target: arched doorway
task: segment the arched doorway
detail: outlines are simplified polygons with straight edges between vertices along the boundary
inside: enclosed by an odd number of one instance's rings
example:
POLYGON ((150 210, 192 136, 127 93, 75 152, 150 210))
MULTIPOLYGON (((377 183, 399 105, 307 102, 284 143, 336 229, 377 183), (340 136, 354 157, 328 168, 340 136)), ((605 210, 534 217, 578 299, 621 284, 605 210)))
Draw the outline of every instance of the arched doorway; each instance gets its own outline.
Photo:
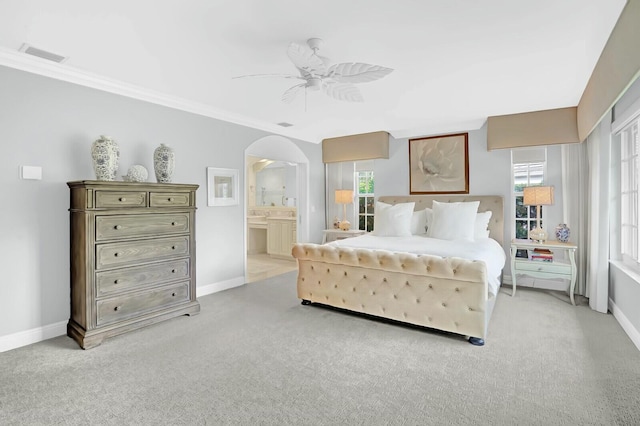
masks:
MULTIPOLYGON (((266 254, 257 255, 253 253, 249 255, 249 241, 255 241, 254 237, 260 234, 261 225, 251 222, 254 216, 249 220, 248 211, 256 212, 257 204, 274 206, 274 202, 284 210, 291 210, 290 206, 295 206, 296 241, 308 241, 309 229, 308 221, 309 203, 308 193, 309 183, 309 160, 299 147, 286 137, 275 135, 270 135, 257 140, 247 147, 245 151, 244 173, 245 191, 245 235, 244 242, 245 264, 245 282, 250 282, 294 269, 296 264, 293 258, 288 259, 266 254), (295 176, 289 176, 289 183, 287 187, 295 186, 295 191, 281 194, 283 198, 265 196, 264 187, 261 195, 254 182, 248 177, 256 170, 284 163, 290 169, 295 169, 295 176), (250 273, 249 268, 254 266, 259 263, 258 268, 265 272, 261 274, 250 273), (255 163, 257 159, 261 164, 255 163)), ((264 227, 266 236, 266 223, 264 227)))

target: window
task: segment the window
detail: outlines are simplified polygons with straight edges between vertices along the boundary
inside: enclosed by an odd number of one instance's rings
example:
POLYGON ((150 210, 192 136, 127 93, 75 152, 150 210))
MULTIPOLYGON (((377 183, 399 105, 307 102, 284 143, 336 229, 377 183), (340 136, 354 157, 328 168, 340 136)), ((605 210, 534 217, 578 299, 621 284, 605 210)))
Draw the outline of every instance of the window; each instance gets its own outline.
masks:
POLYGON ((358 170, 356 173, 358 205, 358 229, 369 232, 373 230, 374 220, 374 174, 372 170, 358 170))
MULTIPOLYGON (((523 148, 525 149, 512 150, 513 195, 515 216, 514 219, 514 232, 515 238, 522 239, 527 239, 529 230, 533 229, 536 225, 536 206, 527 206, 523 205, 523 188, 529 186, 542 185, 544 181, 546 169, 546 148, 523 148)), ((543 206, 540 209, 540 227, 544 226, 542 222, 543 214, 543 206)))
POLYGON ((633 266, 639 266, 640 262, 638 246, 639 238, 639 228, 638 224, 639 206, 638 188, 639 172, 639 165, 638 161, 639 149, 639 135, 640 119, 635 119, 620 132, 621 139, 620 162, 620 249, 623 261, 629 263, 633 266))

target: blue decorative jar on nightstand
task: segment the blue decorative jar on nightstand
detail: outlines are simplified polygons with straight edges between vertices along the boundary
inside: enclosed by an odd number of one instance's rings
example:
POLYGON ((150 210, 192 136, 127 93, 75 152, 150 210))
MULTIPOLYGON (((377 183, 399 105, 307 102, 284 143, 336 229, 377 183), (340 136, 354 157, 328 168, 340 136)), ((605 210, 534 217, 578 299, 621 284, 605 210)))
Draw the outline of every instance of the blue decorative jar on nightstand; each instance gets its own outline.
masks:
POLYGON ((570 235, 570 231, 569 227, 565 224, 559 224, 555 229, 555 235, 557 240, 564 243, 568 242, 570 235))

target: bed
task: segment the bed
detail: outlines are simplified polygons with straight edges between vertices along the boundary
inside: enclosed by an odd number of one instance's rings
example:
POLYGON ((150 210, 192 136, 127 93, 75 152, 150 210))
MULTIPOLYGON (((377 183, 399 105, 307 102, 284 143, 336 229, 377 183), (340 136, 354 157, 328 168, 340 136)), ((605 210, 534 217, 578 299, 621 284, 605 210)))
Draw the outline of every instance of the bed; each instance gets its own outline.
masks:
POLYGON ((373 234, 378 233, 378 221, 383 235, 368 235, 340 240, 327 244, 298 243, 293 246, 292 253, 298 262, 297 292, 304 305, 321 304, 373 316, 449 332, 464 336, 474 345, 483 345, 487 335, 489 320, 494 307, 506 257, 502 244, 504 223, 503 200, 501 196, 436 195, 392 196, 380 197, 376 206, 376 225, 373 234), (470 213, 457 217, 451 208, 476 206, 475 217, 489 217, 484 230, 479 230, 476 222, 473 237, 460 240, 458 233, 468 236, 468 220, 460 221, 460 227, 441 227, 437 226, 462 217, 469 218, 470 213), (383 220, 402 224, 402 235, 384 235, 383 220), (429 211, 427 234, 416 232, 416 218, 429 211), (402 214, 382 216, 382 206, 389 210, 402 210, 402 214), (411 215, 411 233, 406 235, 407 214, 411 215))

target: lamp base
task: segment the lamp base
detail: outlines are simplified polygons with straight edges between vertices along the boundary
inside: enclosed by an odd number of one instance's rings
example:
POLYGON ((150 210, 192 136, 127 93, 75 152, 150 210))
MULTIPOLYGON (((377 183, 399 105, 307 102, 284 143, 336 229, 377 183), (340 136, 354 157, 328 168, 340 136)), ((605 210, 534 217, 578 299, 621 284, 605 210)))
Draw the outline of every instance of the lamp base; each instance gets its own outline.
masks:
POLYGON ((344 220, 339 223, 339 229, 345 231, 349 230, 351 225, 349 221, 345 220, 344 220))
POLYGON ((542 229, 535 227, 534 229, 530 230, 528 235, 531 240, 536 242, 543 243, 547 240, 547 233, 542 229))

